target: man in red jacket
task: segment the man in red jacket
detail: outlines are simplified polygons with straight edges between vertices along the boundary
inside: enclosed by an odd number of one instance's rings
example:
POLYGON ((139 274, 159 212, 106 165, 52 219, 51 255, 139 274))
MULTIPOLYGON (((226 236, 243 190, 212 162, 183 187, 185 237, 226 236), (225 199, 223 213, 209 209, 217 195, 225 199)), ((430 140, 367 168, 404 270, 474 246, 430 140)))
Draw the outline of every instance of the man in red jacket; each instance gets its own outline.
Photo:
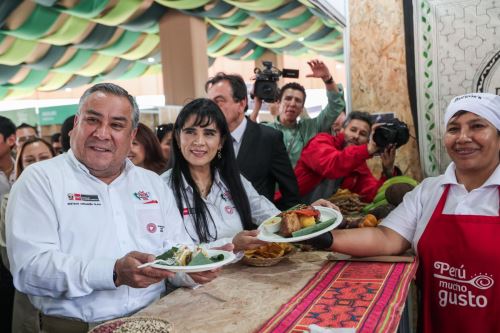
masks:
MULTIPOLYGON (((309 203, 319 198, 326 198, 332 195, 339 188, 348 189, 352 192, 360 195, 362 200, 366 202, 372 201, 378 189, 387 179, 395 175, 394 164, 396 148, 390 144, 386 149, 379 148, 371 136, 372 122, 370 113, 354 111, 349 113, 343 125, 342 132, 335 136, 325 133, 321 133, 312 138, 303 149, 294 171, 298 182, 300 195, 309 203), (367 165, 366 161, 379 151, 383 169, 383 175, 378 179, 373 175, 367 165)), ((376 123, 373 129, 381 125, 376 123)))

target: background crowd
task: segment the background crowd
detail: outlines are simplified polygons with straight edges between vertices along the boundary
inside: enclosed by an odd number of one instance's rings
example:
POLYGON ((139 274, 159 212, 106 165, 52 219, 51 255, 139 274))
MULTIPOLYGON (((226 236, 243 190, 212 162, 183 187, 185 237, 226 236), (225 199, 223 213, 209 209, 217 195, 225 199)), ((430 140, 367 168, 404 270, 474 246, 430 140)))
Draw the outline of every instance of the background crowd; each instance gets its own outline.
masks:
MULTIPOLYGON (((139 111, 133 97, 114 84, 99 84, 89 88, 81 98, 78 113, 64 122, 61 133, 52 134, 50 143, 40 138, 35 127, 25 124, 17 126, 0 115, 0 194, 2 201, 0 212, 2 268, 1 280, 3 309, 14 309, 2 319, 3 331, 38 332, 41 325, 46 332, 83 332, 103 321, 132 314, 165 294, 164 278, 174 285, 191 287, 208 282, 217 277, 219 271, 189 274, 177 274, 152 268, 137 269, 173 244, 207 244, 239 252, 264 245, 256 236, 259 223, 299 203, 335 207, 327 199, 339 189, 347 189, 369 204, 386 180, 402 173, 395 165, 397 143, 382 145, 372 135, 383 124, 375 124, 369 113, 354 111, 346 114, 342 88, 338 85, 323 62, 312 59, 308 76, 324 81, 328 103, 316 118, 304 118, 305 89, 296 82, 282 86, 276 101, 277 115, 273 123, 256 123, 261 102, 257 97, 252 115, 247 117, 248 93, 243 77, 220 72, 206 82, 206 98, 195 98, 183 107, 174 124, 163 124, 153 129, 139 122, 139 111), (366 162, 374 157, 381 163, 382 174, 374 174, 366 162)), ((497 273, 491 265, 496 256, 485 255, 498 241, 500 121, 500 96, 477 94, 454 99, 446 111, 444 144, 453 162, 443 176, 427 179, 404 199, 379 227, 333 231, 311 241, 316 247, 357 255, 399 254, 411 248, 420 256, 419 282, 422 289, 422 326, 426 332, 444 332, 465 327, 473 317, 487 318, 494 309, 493 297, 496 286, 479 295, 491 304, 473 310, 451 308, 449 298, 443 300, 438 281, 432 278, 436 261, 448 263, 452 267, 465 263, 470 271, 497 273), (458 244, 459 251, 445 250, 458 244), (452 228, 440 221, 460 225, 452 228), (450 323, 454 316, 464 319, 450 323)), ((488 331, 497 326, 489 321, 483 328, 488 331)))

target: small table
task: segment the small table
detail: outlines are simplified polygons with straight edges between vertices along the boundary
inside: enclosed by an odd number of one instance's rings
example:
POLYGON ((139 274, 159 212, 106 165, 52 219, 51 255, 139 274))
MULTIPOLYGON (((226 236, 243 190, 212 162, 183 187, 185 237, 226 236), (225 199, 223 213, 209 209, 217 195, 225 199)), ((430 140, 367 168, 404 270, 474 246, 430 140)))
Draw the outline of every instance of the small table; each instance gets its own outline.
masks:
MULTIPOLYGON (((279 318, 286 313, 288 304, 299 296, 304 294, 313 283, 316 275, 320 276, 335 266, 340 270, 343 266, 347 267, 346 262, 330 262, 326 260, 328 252, 299 252, 275 266, 267 267, 251 267, 238 263, 225 267, 218 278, 206 285, 193 290, 184 288, 178 289, 151 305, 136 314, 136 316, 151 316, 163 318, 173 323, 176 332, 254 332, 260 330, 279 331, 269 325, 270 319, 279 318)), ((403 305, 409 287, 405 284, 397 293, 378 298, 367 294, 367 309, 384 306, 381 302, 389 303, 393 300, 403 298, 403 305)), ((360 270, 360 274, 376 267, 377 263, 362 262, 353 264, 342 278, 342 283, 347 283, 351 280, 357 281, 363 277, 356 273, 357 266, 360 270)), ((403 310, 402 306, 392 307, 388 306, 385 315, 396 323, 396 329, 403 310)), ((305 308, 302 314, 306 316, 308 310, 305 308)), ((406 263, 403 265, 416 265, 413 263, 406 263)), ((325 285, 323 281, 317 285, 325 285)), ((395 277, 393 283, 398 283, 395 277)), ((282 332, 289 331, 281 328, 282 332)), ((298 310, 294 310, 295 316, 298 310)))

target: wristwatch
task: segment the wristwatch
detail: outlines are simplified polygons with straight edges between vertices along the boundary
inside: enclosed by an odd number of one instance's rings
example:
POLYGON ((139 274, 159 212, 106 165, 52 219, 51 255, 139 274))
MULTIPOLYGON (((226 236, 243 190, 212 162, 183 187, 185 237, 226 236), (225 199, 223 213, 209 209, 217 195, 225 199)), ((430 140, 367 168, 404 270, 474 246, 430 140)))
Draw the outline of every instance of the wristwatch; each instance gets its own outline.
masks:
POLYGON ((334 76, 330 76, 330 78, 326 80, 324 80, 324 83, 327 84, 332 84, 334 82, 333 77, 334 76))

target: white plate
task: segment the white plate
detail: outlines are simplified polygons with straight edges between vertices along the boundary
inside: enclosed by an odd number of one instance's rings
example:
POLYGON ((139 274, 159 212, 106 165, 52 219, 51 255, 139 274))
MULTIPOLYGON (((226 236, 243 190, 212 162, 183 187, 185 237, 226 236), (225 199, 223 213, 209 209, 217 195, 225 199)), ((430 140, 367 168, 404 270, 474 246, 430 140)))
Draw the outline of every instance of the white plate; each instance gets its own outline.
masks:
POLYGON ((257 238, 263 241, 272 242, 297 242, 313 238, 322 234, 326 232, 330 231, 339 226, 343 219, 342 214, 338 211, 331 208, 319 206, 313 206, 321 212, 320 218, 320 222, 328 220, 332 218, 336 219, 334 223, 326 228, 310 234, 297 237, 283 237, 276 233, 270 233, 266 231, 262 224, 258 227, 259 233, 257 236, 257 238))
POLYGON ((188 273, 201 272, 210 270, 218 268, 230 263, 236 258, 233 252, 224 251, 220 250, 207 250, 208 256, 210 257, 222 254, 224 255, 224 260, 220 261, 209 264, 204 265, 186 266, 173 266, 158 264, 163 260, 156 260, 152 262, 139 266, 139 268, 148 266, 161 269, 167 270, 173 272, 184 272, 188 273))

